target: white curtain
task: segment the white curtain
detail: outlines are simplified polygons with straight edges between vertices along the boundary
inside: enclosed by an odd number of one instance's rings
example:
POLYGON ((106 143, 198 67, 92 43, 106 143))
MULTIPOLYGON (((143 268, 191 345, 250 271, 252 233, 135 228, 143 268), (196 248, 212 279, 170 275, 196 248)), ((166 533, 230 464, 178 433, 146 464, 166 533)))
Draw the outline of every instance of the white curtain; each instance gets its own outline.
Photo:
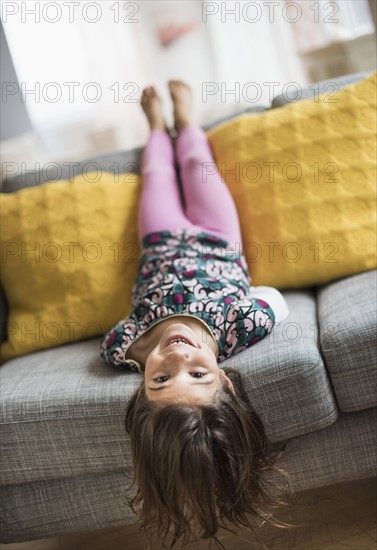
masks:
POLYGON ((218 95, 214 95, 213 110, 220 114, 222 110, 239 110, 259 104, 268 105, 275 95, 282 92, 290 82, 302 86, 309 82, 296 50, 291 24, 284 16, 284 0, 278 2, 206 2, 215 13, 207 16, 207 23, 211 41, 211 46, 215 60, 217 79, 220 89, 218 95), (234 94, 230 93, 233 88, 234 94))

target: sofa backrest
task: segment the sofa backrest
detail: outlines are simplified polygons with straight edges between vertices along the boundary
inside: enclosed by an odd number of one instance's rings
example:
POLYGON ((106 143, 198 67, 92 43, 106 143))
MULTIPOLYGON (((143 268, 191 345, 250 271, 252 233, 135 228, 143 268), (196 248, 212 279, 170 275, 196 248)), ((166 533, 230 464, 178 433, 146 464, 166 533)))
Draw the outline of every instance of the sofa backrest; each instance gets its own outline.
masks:
POLYGON ((301 100, 314 99, 320 95, 326 93, 331 94, 347 86, 364 79, 373 74, 373 71, 369 71, 365 72, 355 73, 352 74, 325 80, 311 84, 307 87, 300 89, 296 83, 288 83, 286 86, 286 90, 284 93, 277 96, 272 100, 271 108, 275 108, 280 107, 288 103, 296 102, 301 100))
MULTIPOLYGON (((144 147, 139 147, 130 150, 120 151, 96 157, 92 157, 79 162, 64 162, 60 164, 55 162, 47 163, 45 167, 41 170, 15 174, 5 179, 2 186, 1 192, 6 193, 11 193, 18 190, 29 187, 33 187, 43 183, 64 180, 71 180, 75 177, 96 170, 104 172, 117 173, 140 173, 140 169, 141 155, 144 147)), ((259 113, 267 110, 269 106, 265 107, 258 105, 246 109, 235 115, 229 115, 203 127, 204 131, 244 113, 251 112, 259 113)))

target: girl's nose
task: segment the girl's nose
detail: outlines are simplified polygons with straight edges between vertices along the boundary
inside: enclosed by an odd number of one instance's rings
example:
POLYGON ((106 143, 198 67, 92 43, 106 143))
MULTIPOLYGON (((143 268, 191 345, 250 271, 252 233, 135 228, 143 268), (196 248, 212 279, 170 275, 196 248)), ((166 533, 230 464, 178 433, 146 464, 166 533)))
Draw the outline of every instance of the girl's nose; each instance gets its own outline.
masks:
POLYGON ((192 351, 190 351, 195 349, 193 347, 184 344, 180 345, 172 346, 172 348, 169 352, 166 358, 166 362, 172 359, 175 361, 186 360, 186 361, 191 357, 192 351))

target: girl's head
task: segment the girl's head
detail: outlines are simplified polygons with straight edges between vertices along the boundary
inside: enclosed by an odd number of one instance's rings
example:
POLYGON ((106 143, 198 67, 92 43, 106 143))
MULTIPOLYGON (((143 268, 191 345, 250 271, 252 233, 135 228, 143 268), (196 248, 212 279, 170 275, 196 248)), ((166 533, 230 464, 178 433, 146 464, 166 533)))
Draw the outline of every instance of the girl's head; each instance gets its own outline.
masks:
POLYGON ((140 519, 142 527, 150 534, 154 531, 159 540, 165 540, 170 533, 173 537, 170 549, 181 536, 186 542, 192 534, 219 542, 216 536, 218 529, 227 521, 237 525, 252 526, 246 514, 250 513, 260 517, 269 499, 261 475, 267 469, 275 469, 267 455, 267 443, 262 423, 253 409, 242 384, 241 374, 234 369, 226 368, 227 379, 220 375, 218 387, 213 394, 211 400, 181 400, 177 402, 148 398, 145 381, 129 402, 126 415, 126 429, 130 436, 134 467, 134 480, 138 491, 130 502, 131 508, 140 519))
POLYGON ((190 405, 196 405, 206 402, 212 402, 215 394, 224 383, 234 394, 234 388, 231 381, 219 367, 217 361, 217 346, 209 336, 208 332, 196 323, 195 324, 174 322, 168 324, 146 358, 144 370, 145 382, 144 390, 146 398, 150 401, 157 401, 166 405, 170 403, 186 403, 190 405))

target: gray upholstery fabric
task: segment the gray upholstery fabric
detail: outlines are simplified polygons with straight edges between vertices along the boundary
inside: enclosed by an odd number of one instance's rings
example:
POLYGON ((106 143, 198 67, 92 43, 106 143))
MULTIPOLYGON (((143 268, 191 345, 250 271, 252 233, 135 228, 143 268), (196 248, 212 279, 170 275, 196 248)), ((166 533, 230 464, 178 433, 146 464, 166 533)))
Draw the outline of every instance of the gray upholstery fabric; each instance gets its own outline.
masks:
POLYGON ((330 284, 318 287, 317 293, 321 348, 333 386, 339 408, 345 412, 357 411, 377 406, 377 271, 373 270, 336 281, 330 284))
POLYGON ((48 183, 66 179, 70 180, 79 175, 84 175, 95 170, 117 174, 126 173, 139 173, 140 169, 140 161, 143 148, 136 148, 134 149, 87 159, 80 162, 68 162, 60 164, 52 162, 47 164, 39 171, 33 171, 17 174, 6 179, 0 191, 4 193, 11 193, 27 187, 35 187, 42 183, 48 183))
MULTIPOLYGON (((70 533, 115 527, 119 527, 125 524, 135 523, 136 519, 127 504, 126 493, 131 483, 131 473, 124 471, 115 471, 110 473, 96 474, 71 478, 57 479, 3 487, 2 492, 3 505, 2 516, 3 527, 0 536, 1 542, 5 543, 26 541, 57 536, 70 533)), ((125 544, 125 549, 132 550, 132 546, 125 544)))
POLYGON ((241 112, 232 114, 225 117, 223 117, 219 119, 217 119, 213 122, 203 126, 201 127, 206 131, 207 131, 225 122, 242 115, 242 114, 251 113, 260 113, 265 111, 268 110, 269 106, 266 106, 256 105, 251 107, 243 109, 241 112))
MULTIPOLYGON (((2 487, 3 509, 2 517, 3 521, 1 541, 5 543, 18 542, 57 536, 63 534, 115 527, 135 522, 135 518, 132 514, 127 504, 126 494, 132 480, 132 470, 113 472, 61 479, 56 479, 13 486, 2 487)), ((375 476, 377 472, 376 455, 375 451, 377 443, 377 410, 371 410, 358 413, 341 415, 336 423, 324 429, 294 439, 288 442, 284 457, 277 463, 292 477, 292 490, 297 491, 375 476)), ((283 483, 282 477, 270 474, 267 479, 276 485, 283 483)))
POLYGON ((330 98, 332 93, 337 91, 342 88, 364 79, 373 74, 373 70, 366 72, 362 72, 334 78, 314 83, 307 87, 300 89, 296 83, 288 87, 284 93, 277 96, 272 100, 271 108, 275 108, 280 107, 286 104, 293 103, 302 100, 313 99, 317 100, 318 96, 325 93, 328 93, 330 98))
MULTIPOLYGON (((130 446, 124 426, 124 413, 128 400, 142 379, 141 374, 117 371, 103 361, 98 352, 99 338, 41 351, 7 361, 1 368, 2 395, 1 412, 1 437, 2 441, 1 484, 3 485, 121 470, 130 464, 130 446)), ((286 291, 285 295, 291 312, 281 325, 275 327, 271 335, 240 355, 220 364, 238 368, 244 376, 246 389, 251 394, 255 408, 264 422, 269 439, 274 442, 319 429, 334 422, 337 417, 337 410, 321 357, 310 327, 315 323, 316 313, 313 292, 286 291)))
POLYGON ((124 413, 129 397, 139 385, 142 376, 135 373, 122 373, 109 367, 99 355, 99 338, 36 352, 8 361, 1 367, 2 399, 1 439, 2 443, 1 484, 17 483, 57 477, 68 477, 123 469, 130 461, 130 451, 124 426, 124 413))

